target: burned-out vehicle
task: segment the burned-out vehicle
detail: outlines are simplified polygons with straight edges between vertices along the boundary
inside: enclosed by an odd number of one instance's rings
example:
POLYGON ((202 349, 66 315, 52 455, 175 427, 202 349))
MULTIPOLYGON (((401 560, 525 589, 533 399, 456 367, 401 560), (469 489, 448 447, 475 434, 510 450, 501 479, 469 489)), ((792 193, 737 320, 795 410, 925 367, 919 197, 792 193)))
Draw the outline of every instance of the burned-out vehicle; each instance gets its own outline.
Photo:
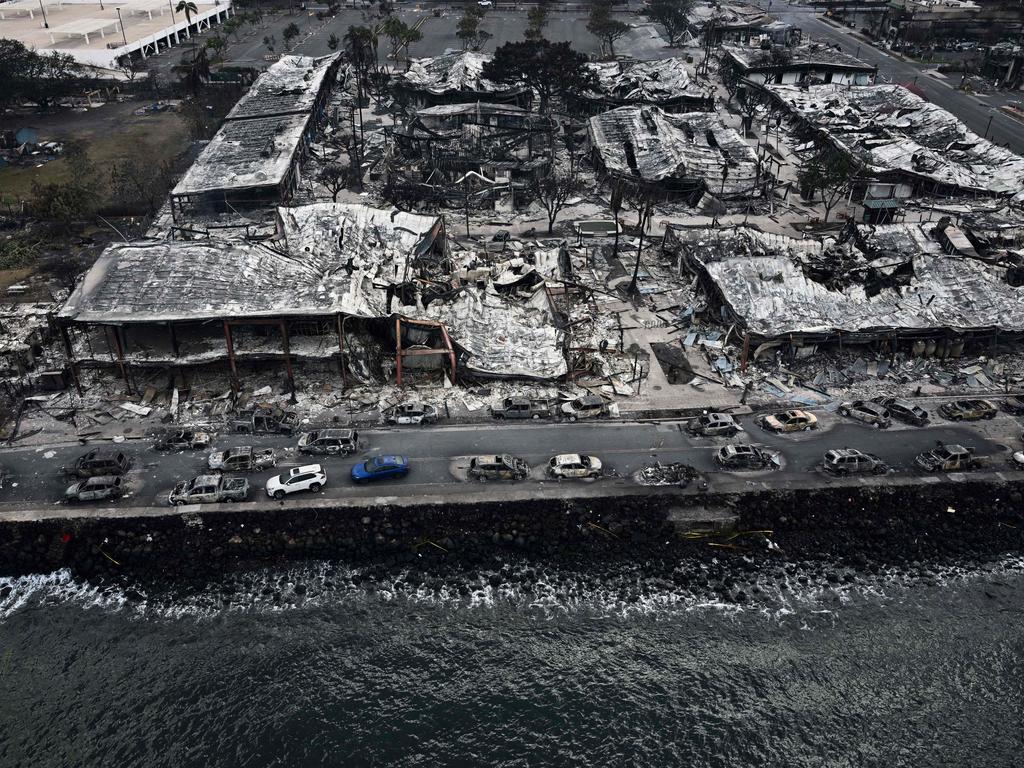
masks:
POLYGON ((243 472, 256 471, 275 466, 278 461, 274 450, 270 448, 264 449, 256 449, 251 446, 240 446, 212 453, 208 456, 208 466, 210 470, 215 470, 233 472, 243 472))
POLYGON ((216 475, 201 475, 177 484, 169 495, 168 500, 171 505, 184 505, 206 503, 236 502, 243 501, 247 498, 249 490, 248 479, 217 474, 216 475))
POLYGON ((438 417, 437 410, 433 406, 418 402, 408 402, 396 406, 385 413, 384 419, 387 424, 398 425, 418 425, 436 422, 438 417))
POLYGON ((766 430, 777 433, 788 433, 816 429, 818 424, 817 417, 813 414, 802 410, 793 409, 785 411, 762 415, 755 419, 756 424, 766 430))
POLYGON ((234 432, 246 434, 292 434, 298 426, 299 420, 297 413, 277 407, 257 407, 247 415, 243 415, 233 421, 232 427, 234 432))
POLYGON ((190 428, 162 430, 154 436, 153 450, 160 451, 199 450, 207 448, 211 440, 210 433, 190 428))
POLYGON ((1004 399, 1001 404, 1002 409, 1006 412, 1015 415, 1024 415, 1024 396, 1012 396, 1004 399))
POLYGON ((944 403, 939 408, 939 413, 945 418, 952 421, 971 421, 985 419, 993 419, 997 414, 997 409, 992 403, 982 399, 965 399, 944 403))
POLYGON ((500 405, 491 407, 491 414, 496 419, 537 419, 550 417, 551 411, 549 403, 545 400, 541 400, 524 397, 508 397, 503 399, 500 405))
POLYGON ((822 467, 826 471, 835 475, 844 476, 859 474, 869 474, 880 475, 888 472, 888 467, 878 456, 855 449, 844 448, 828 450, 824 455, 822 467))
POLYGON ((720 436, 731 437, 743 429, 730 414, 714 413, 706 413, 689 421, 685 429, 693 435, 710 436, 720 436))
POLYGON ((484 455, 471 457, 467 474, 469 478, 484 481, 492 479, 501 480, 522 480, 528 476, 530 468, 524 459, 507 454, 501 455, 484 455))
POLYGON ((298 451, 303 454, 318 455, 337 455, 346 456, 356 451, 358 447, 358 434, 355 430, 349 429, 332 428, 318 430, 302 434, 298 442, 298 451))
POLYGON ((738 444, 724 446, 715 452, 715 459, 717 464, 725 469, 737 471, 747 470, 776 469, 780 466, 778 454, 760 447, 751 445, 738 444))
POLYGON ((929 421, 929 414, 925 409, 907 400, 891 397, 875 397, 873 402, 886 409, 892 417, 902 422, 916 426, 926 426, 929 421))
POLYGON ((108 476, 96 476, 76 483, 67 488, 65 492, 65 501, 69 503, 108 500, 120 497, 123 493, 123 483, 125 479, 121 476, 110 475, 108 476))
POLYGON ((886 408, 872 401, 857 400, 850 402, 844 402, 839 406, 837 411, 839 415, 880 428, 888 428, 891 423, 891 416, 886 408))
POLYGON ((966 447, 956 444, 940 444, 936 448, 919 454, 915 459, 915 464, 925 471, 934 472, 942 471, 946 472, 967 471, 984 466, 987 462, 986 458, 975 455, 974 447, 966 447))
POLYGON ((599 458, 592 456, 576 454, 563 454, 552 457, 549 462, 547 468, 548 475, 554 478, 593 478, 600 477, 603 471, 603 464, 599 458))
POLYGON ((561 414, 570 421, 577 421, 578 419, 599 418, 606 415, 607 411, 605 401, 601 397, 593 395, 576 397, 573 401, 563 403, 561 407, 561 414))
POLYGON ((90 451, 79 458, 72 467, 64 469, 65 474, 72 476, 83 478, 102 476, 118 476, 127 473, 131 465, 131 461, 123 452, 111 449, 96 448, 90 451))

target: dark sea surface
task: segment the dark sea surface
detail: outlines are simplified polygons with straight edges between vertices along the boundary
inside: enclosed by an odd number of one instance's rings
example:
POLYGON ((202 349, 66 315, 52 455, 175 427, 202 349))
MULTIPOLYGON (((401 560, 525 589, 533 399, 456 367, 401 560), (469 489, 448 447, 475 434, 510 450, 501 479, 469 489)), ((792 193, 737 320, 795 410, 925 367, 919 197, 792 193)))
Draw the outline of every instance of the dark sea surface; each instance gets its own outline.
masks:
POLYGON ((631 572, 567 573, 537 563, 530 585, 492 587, 484 575, 467 572, 464 587, 392 591, 385 578, 370 589, 342 565, 324 563, 238 573, 212 584, 123 584, 105 587, 76 580, 65 572, 0 581, 0 766, 672 766, 986 766, 1012 768, 1024 765, 1024 562, 1006 558, 988 565, 944 569, 921 579, 863 573, 851 584, 759 589, 740 606, 636 579, 631 572))

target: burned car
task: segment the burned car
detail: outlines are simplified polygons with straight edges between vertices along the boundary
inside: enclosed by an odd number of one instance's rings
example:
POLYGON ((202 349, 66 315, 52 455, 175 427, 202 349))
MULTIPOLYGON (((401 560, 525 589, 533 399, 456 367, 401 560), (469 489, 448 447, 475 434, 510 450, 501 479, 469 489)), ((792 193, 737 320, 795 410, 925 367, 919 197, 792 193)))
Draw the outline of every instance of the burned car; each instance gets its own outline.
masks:
POLYGON ((953 401, 942 404, 939 408, 940 414, 945 418, 952 421, 969 421, 985 419, 993 419, 997 414, 997 410, 993 404, 984 399, 966 399, 953 401))
POLYGON ((1024 396, 1012 396, 1004 399, 1001 404, 1002 409, 1006 412, 1015 415, 1024 415, 1024 396))
POLYGON ((65 501, 69 503, 76 502, 99 501, 117 498, 123 494, 123 485, 124 477, 111 475, 109 476, 96 476, 74 484, 67 488, 65 492, 65 501))
POLYGON ((715 452, 715 460, 718 465, 727 470, 748 470, 775 469, 780 466, 778 454, 757 446, 741 444, 724 446, 715 452))
POLYGON ((437 410, 433 406, 417 402, 410 402, 401 404, 387 411, 384 419, 387 424, 398 425, 416 425, 432 423, 436 422, 438 417, 437 410))
POLYGON ((891 423, 891 416, 886 408, 872 401, 857 400, 850 402, 844 402, 839 406, 837 411, 839 415, 880 428, 888 428, 891 423))
POLYGON ((204 503, 238 502, 246 500, 249 490, 248 479, 217 474, 219 475, 202 475, 185 482, 178 483, 169 495, 168 500, 171 505, 184 505, 204 503))
POLYGON ((505 397, 499 406, 492 406, 490 410, 494 419, 537 419, 550 417, 551 411, 549 403, 545 400, 541 400, 524 397, 505 397))
POLYGON ((576 454, 561 454, 550 459, 547 468, 548 475, 554 478, 595 478, 601 476, 603 468, 602 461, 598 457, 576 454))
POLYGON ((879 475, 884 474, 888 471, 888 467, 878 456, 855 449, 831 449, 825 453, 822 466, 824 470, 835 475, 844 476, 859 474, 870 474, 879 475))
POLYGON ((153 450, 160 451, 201 450, 207 448, 211 438, 208 432, 188 428, 162 430, 155 435, 153 450))
POLYGON ((875 397, 873 402, 886 409, 892 417, 902 422, 916 426, 926 426, 929 421, 929 414, 925 409, 909 401, 892 397, 875 397))
POLYGON ((122 452, 115 450, 98 448, 90 451, 79 458, 72 467, 64 469, 65 474, 82 478, 117 475, 123 475, 128 472, 131 465, 130 459, 122 452))
POLYGON ((688 422, 686 428, 690 434, 705 436, 720 436, 731 437, 743 429, 730 414, 714 413, 706 413, 688 422))
POLYGON ((982 457, 976 456, 972 447, 966 447, 956 444, 940 444, 936 448, 919 454, 915 459, 915 464, 924 471, 935 472, 941 471, 950 472, 973 470, 986 464, 986 460, 982 457))
POLYGON ((277 407, 257 407, 247 416, 243 416, 233 421, 233 431, 245 434, 292 434, 298 425, 299 421, 297 413, 277 407))
POLYGON ((577 421, 578 419, 597 418, 604 416, 606 413, 606 404, 602 397, 592 395, 577 397, 571 401, 563 403, 561 407, 561 414, 570 421, 577 421))
POLYGON ((470 458, 468 473, 468 478, 483 481, 491 479, 508 480, 522 480, 528 476, 530 468, 524 459, 507 454, 501 455, 483 455, 470 458))
POLYGON ((759 416, 755 421, 759 426, 769 431, 779 433, 788 433, 816 429, 818 424, 817 417, 806 411, 793 409, 781 412, 759 416))
POLYGON ((241 472, 256 471, 275 466, 278 461, 274 449, 256 449, 250 446, 240 446, 209 454, 208 460, 209 469, 214 470, 234 472, 241 472))
POLYGON ((345 456, 357 451, 359 434, 353 429, 323 429, 301 434, 298 443, 298 451, 304 454, 327 455, 340 455, 345 456))

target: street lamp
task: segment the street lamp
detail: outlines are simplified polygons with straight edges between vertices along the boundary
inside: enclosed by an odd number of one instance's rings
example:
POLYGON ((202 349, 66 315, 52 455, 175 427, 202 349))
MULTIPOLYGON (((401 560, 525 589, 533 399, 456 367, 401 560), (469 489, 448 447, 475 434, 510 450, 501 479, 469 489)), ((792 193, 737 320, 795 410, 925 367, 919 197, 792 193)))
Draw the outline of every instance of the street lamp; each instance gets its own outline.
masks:
POLYGON ((125 30, 119 7, 117 7, 116 10, 125 46, 127 47, 128 43, 126 36, 125 30))

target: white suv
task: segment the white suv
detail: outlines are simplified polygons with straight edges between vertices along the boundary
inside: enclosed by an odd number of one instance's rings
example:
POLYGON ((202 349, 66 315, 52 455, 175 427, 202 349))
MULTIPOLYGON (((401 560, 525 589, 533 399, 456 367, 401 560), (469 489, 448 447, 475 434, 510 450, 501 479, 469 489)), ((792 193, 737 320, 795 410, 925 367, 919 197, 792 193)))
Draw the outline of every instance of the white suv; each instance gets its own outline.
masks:
POLYGON ((319 463, 294 468, 280 475, 275 476, 268 480, 266 484, 267 495, 276 499, 282 499, 287 495, 300 491, 308 490, 314 492, 320 491, 327 481, 327 475, 319 463))

